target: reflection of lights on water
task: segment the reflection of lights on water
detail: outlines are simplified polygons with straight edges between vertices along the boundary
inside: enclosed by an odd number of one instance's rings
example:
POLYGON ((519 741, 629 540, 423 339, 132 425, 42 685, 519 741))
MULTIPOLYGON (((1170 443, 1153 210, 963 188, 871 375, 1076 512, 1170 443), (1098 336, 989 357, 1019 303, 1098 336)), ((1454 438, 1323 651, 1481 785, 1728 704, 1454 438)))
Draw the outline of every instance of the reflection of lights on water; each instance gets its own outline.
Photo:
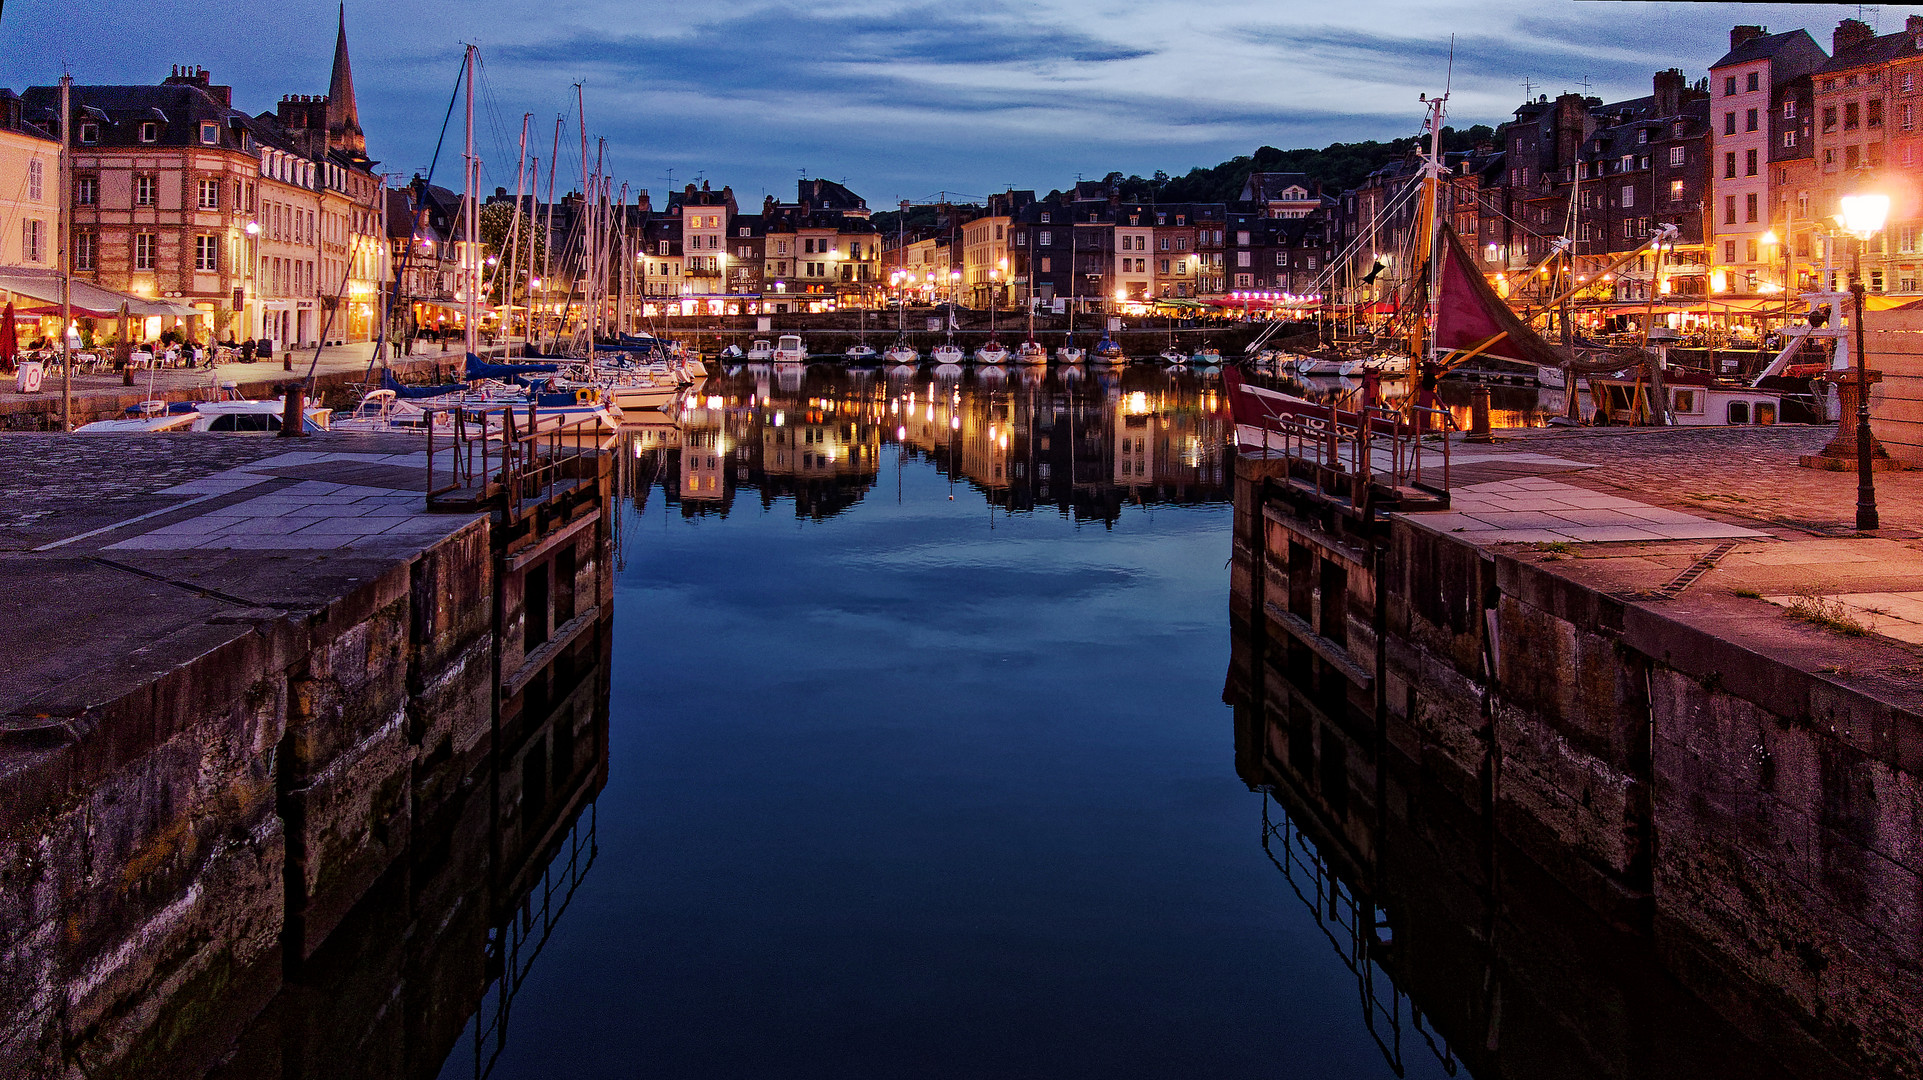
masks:
POLYGON ((636 442, 633 446, 634 456, 640 459, 644 454, 644 447, 640 442, 636 442))
POLYGON ((1006 450, 1009 444, 1009 438, 1004 434, 999 441, 1000 448, 1006 450))
POLYGON ((935 410, 932 404, 927 406, 926 415, 926 422, 933 423, 935 418, 935 410))
POLYGON ((957 430, 961 427, 961 422, 959 416, 951 417, 951 428, 957 430))
POLYGON ((906 434, 906 430, 905 426, 899 426, 897 429, 896 436, 898 441, 905 440, 906 434))
POLYGON ((710 409, 721 409, 723 406, 723 399, 717 395, 715 396, 709 396, 707 404, 710 409))
POLYGON ((1148 397, 1146 393, 1141 391, 1136 391, 1129 395, 1127 406, 1129 412, 1133 414, 1141 414, 1148 412, 1148 397))
POLYGON ((783 426, 785 419, 785 414, 782 412, 776 412, 774 419, 774 424, 778 427, 783 426))

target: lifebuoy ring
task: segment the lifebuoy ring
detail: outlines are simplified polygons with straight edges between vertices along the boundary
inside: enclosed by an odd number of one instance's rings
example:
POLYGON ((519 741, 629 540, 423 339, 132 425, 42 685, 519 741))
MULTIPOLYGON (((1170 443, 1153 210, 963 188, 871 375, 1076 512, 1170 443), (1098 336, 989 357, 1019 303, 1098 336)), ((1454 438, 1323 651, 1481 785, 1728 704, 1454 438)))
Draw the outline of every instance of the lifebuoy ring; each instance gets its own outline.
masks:
POLYGON ((596 392, 593 388, 578 388, 575 392, 575 399, 577 404, 584 405, 590 405, 595 402, 596 392))

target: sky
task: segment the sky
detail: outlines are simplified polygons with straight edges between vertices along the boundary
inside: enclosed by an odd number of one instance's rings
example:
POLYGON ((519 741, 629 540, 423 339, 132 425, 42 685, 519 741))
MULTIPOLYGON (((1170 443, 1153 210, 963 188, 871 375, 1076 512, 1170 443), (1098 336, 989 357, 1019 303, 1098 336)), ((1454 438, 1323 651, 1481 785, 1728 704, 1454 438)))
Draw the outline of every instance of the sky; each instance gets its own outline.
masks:
MULTIPOLYGON (((583 85, 590 138, 605 138, 615 180, 657 192, 705 180, 752 205, 768 194, 791 200, 801 174, 843 181, 879 210, 901 199, 975 198, 1011 187, 1045 191, 1111 172, 1179 174, 1272 144, 1283 149, 1416 133, 1424 111, 1417 95, 1449 90, 1449 122, 1459 126, 1503 122, 1526 94, 1582 91, 1613 100, 1649 93, 1652 72, 1677 65, 1694 81, 1725 51, 1732 24, 1808 29, 1823 47, 1850 6, 1565 0, 1366 0, 1348 5, 1294 0, 971 0, 967 3, 884 0, 707 0, 698 3, 494 0, 347 1, 347 26, 360 112, 371 155, 402 179, 430 167, 467 42, 481 49, 476 138, 488 185, 514 187, 523 114, 532 113, 531 155, 551 157, 557 116, 568 114, 559 182, 581 176, 574 84, 583 85)), ((80 83, 158 83, 174 64, 205 66, 247 112, 270 112, 284 93, 326 93, 335 35, 337 0, 13 0, 0 9, 0 86, 51 85, 65 69, 80 83)), ((457 108, 434 176, 458 184, 461 119, 457 108)), ((1881 7, 1863 16, 1887 34, 1923 8, 1881 7)))

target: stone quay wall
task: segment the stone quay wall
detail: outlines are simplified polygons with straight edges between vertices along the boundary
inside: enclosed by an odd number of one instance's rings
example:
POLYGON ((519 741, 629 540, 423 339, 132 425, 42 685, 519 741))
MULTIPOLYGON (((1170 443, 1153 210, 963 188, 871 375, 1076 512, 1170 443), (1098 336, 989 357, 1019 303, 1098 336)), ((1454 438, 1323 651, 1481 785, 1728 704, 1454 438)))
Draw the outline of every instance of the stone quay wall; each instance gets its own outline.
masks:
POLYGON ((473 786, 509 735, 518 747, 540 730, 539 760, 514 774, 534 778, 541 812, 507 817, 535 831, 503 850, 538 849, 560 820, 561 792, 581 791, 575 769, 606 737, 553 736, 541 719, 581 697, 580 678, 604 651, 612 594, 604 506, 609 467, 604 455, 573 498, 509 529, 485 516, 450 520, 446 538, 318 608, 285 614, 251 609, 208 629, 205 650, 122 696, 72 716, 0 718, 0 1075, 32 1077, 199 1076, 227 1056, 268 1003, 316 980, 305 971, 343 923, 433 836, 474 814, 473 786), (532 601, 521 584, 532 573, 545 583, 532 601), (528 638, 529 623, 552 629, 528 638))
POLYGON ((1645 935, 1680 981, 1739 1028, 1799 1059, 1842 1062, 1867 1075, 1923 1077, 1923 718, 1671 617, 1654 604, 1627 602, 1561 576, 1548 564, 1472 544, 1392 517, 1374 540, 1352 536, 1330 517, 1281 497, 1258 461, 1238 461, 1232 611, 1304 669, 1342 673, 1347 710, 1374 718, 1390 751, 1415 763, 1427 782, 1484 814, 1498 833, 1611 923, 1645 935))

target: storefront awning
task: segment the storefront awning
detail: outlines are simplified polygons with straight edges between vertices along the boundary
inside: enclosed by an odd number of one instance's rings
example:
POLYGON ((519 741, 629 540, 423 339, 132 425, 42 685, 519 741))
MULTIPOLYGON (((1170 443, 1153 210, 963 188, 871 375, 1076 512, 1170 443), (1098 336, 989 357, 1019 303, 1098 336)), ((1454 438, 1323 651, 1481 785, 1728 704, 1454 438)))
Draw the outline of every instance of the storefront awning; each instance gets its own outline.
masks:
MULTIPOLYGON (((123 302, 132 316, 155 316, 185 318, 204 315, 202 311, 181 303, 147 298, 104 288, 84 280, 74 279, 71 283, 70 301, 76 315, 83 317, 116 317, 123 302)), ((61 278, 55 271, 29 268, 0 267, 0 290, 42 302, 57 309, 61 301, 61 278)))

